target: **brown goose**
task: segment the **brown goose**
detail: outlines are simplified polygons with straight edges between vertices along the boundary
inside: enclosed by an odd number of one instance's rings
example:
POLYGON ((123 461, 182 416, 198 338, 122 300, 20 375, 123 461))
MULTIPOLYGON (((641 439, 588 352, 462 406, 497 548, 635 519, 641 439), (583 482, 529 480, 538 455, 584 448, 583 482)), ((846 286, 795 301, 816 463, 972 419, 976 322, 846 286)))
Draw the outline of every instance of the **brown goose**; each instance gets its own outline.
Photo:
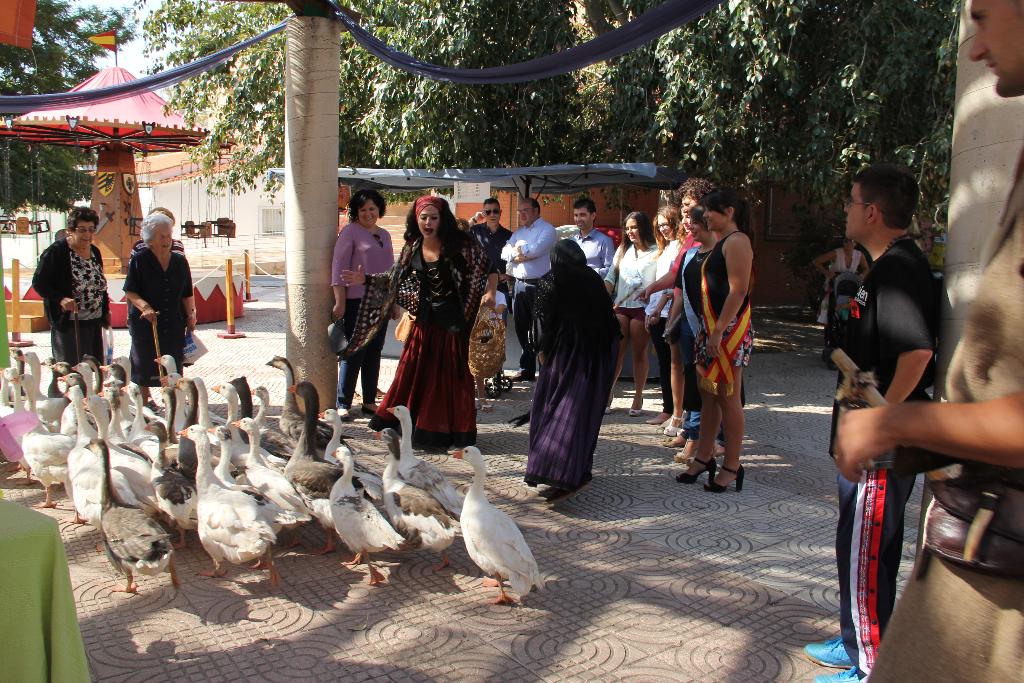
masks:
MULTIPOLYGON (((294 393, 286 391, 279 421, 279 429, 290 441, 294 449, 303 431, 304 417, 298 406, 294 393)), ((295 385, 295 375, 292 365, 285 357, 276 356, 266 364, 281 370, 285 373, 286 388, 295 385)), ((330 441, 331 429, 327 426, 315 422, 317 414, 314 414, 315 434, 315 445, 322 451, 330 441)))
POLYGON ((93 439, 87 448, 102 462, 102 473, 100 527, 106 554, 113 567, 123 573, 128 578, 125 588, 115 588, 114 592, 137 593, 138 589, 133 577, 134 572, 154 576, 169 569, 173 586, 178 589, 179 583, 173 564, 173 549, 168 533, 140 509, 120 505, 116 499, 113 488, 110 484, 110 458, 107 446, 102 440, 93 439))
POLYGON ((297 395, 303 399, 305 412, 303 428, 291 458, 285 468, 285 475, 303 497, 310 512, 319 522, 326 532, 325 546, 316 553, 325 554, 334 550, 334 528, 329 496, 333 485, 342 476, 342 468, 321 460, 318 452, 309 435, 314 433, 318 411, 318 397, 315 387, 308 382, 301 382, 288 388, 289 394, 293 396, 297 395))

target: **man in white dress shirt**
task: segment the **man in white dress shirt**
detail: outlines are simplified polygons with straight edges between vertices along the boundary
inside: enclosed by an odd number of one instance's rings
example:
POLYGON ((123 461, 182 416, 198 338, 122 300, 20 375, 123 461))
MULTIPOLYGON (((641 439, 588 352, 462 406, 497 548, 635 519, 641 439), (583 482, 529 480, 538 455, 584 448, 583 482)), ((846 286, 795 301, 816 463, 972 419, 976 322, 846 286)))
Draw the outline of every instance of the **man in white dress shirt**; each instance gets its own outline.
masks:
POLYGON ((507 262, 507 272, 515 278, 513 293, 513 317, 516 334, 522 348, 520 360, 520 371, 513 379, 517 381, 533 381, 536 373, 535 353, 529 339, 533 318, 533 308, 537 284, 540 278, 550 270, 550 252, 556 241, 557 236, 554 226, 540 217, 540 207, 535 198, 528 197, 519 199, 518 217, 520 225, 501 251, 501 258, 507 262))
POLYGON ((573 206, 573 213, 574 221, 579 231, 573 238, 581 247, 587 259, 587 265, 598 273, 603 280, 613 262, 615 250, 614 241, 607 235, 593 228, 597 214, 595 203, 589 197, 576 200, 573 206))

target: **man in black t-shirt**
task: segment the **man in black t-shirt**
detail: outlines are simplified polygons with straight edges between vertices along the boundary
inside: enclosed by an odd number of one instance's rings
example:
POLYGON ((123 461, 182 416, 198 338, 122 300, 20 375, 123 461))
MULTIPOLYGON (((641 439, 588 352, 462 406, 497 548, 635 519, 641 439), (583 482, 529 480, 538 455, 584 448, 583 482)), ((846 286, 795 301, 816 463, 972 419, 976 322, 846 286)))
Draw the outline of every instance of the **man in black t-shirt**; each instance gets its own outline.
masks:
MULTIPOLYGON (((914 178, 906 168, 879 164, 861 171, 855 178, 845 207, 847 217, 846 234, 867 250, 875 261, 853 303, 844 348, 859 368, 875 372, 879 390, 890 404, 910 400, 930 400, 927 391, 932 382, 938 321, 937 287, 925 256, 907 233, 917 204, 918 188, 914 178)), ((838 683, 866 677, 870 672, 896 599, 896 579, 902 552, 905 505, 914 485, 915 476, 897 476, 887 470, 864 471, 856 485, 839 476, 839 517, 836 535, 836 551, 840 589, 840 638, 806 646, 805 653, 819 663, 843 669, 840 673, 815 677, 815 683, 838 683)))

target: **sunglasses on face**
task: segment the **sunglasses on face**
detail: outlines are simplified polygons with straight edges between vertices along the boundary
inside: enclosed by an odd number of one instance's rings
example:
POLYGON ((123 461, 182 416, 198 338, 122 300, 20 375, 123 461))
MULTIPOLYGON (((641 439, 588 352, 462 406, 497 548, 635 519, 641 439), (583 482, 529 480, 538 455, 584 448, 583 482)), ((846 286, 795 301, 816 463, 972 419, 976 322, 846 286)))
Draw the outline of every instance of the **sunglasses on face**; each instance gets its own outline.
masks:
POLYGON ((502 209, 498 208, 496 209, 485 209, 481 212, 485 215, 500 215, 502 209))

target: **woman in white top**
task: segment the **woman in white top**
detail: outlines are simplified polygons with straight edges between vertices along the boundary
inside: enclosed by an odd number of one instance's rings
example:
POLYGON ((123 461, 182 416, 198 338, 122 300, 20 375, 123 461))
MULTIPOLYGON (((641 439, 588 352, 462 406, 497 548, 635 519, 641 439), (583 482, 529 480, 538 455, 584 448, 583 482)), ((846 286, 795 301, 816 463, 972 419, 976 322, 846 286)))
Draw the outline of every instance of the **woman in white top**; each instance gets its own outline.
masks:
MULTIPOLYGON (((652 296, 646 308, 646 324, 659 362, 659 382, 661 387, 663 404, 662 412, 646 423, 653 425, 662 425, 670 420, 675 414, 672 370, 678 364, 681 376, 682 366, 677 358, 674 364, 672 350, 664 337, 667 319, 673 298, 674 290, 670 288, 652 296)), ((665 207, 656 216, 655 235, 658 246, 658 255, 656 263, 656 280, 661 278, 671 271, 680 251, 681 243, 677 238, 678 222, 676 209, 665 207)))
POLYGON ((845 272, 853 272, 862 277, 868 269, 866 261, 852 239, 845 238, 841 247, 829 251, 816 258, 813 262, 815 269, 825 276, 824 291, 819 310, 818 322, 822 324, 828 324, 828 306, 832 283, 836 275, 845 272))
MULTIPOLYGON (((636 389, 629 415, 634 417, 642 414, 643 392, 649 368, 647 352, 650 336, 645 324, 645 305, 639 298, 656 277, 658 250, 651 219, 644 212, 633 212, 626 217, 622 242, 617 250, 613 265, 605 279, 605 283, 612 296, 616 315, 622 334, 622 339, 616 364, 615 377, 616 382, 621 371, 627 347, 632 348, 633 376, 636 389)), ((609 396, 609 411, 612 396, 609 396)))

